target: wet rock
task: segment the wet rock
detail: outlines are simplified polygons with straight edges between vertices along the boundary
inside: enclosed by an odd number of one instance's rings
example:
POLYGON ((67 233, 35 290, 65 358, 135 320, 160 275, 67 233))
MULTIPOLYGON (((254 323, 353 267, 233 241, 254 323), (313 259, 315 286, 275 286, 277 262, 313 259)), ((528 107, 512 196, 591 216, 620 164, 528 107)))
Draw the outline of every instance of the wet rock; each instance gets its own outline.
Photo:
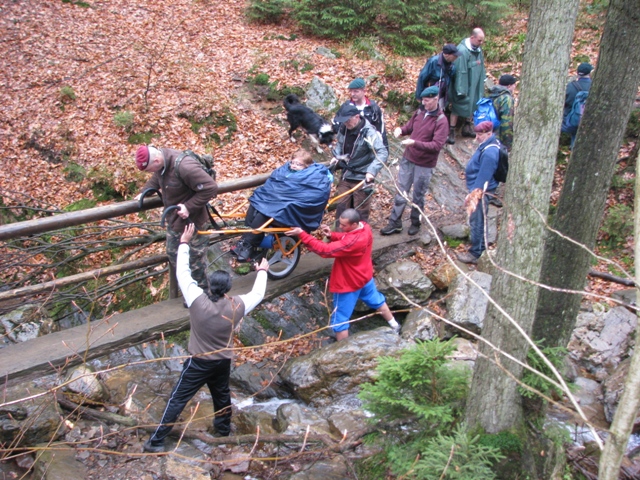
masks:
POLYGON ((143 344, 141 348, 143 356, 148 360, 157 359, 162 359, 155 364, 156 366, 161 365, 165 367, 171 372, 181 372, 183 368, 182 364, 189 355, 188 351, 182 345, 161 340, 143 344))
POLYGON ((637 292, 635 288, 628 289, 623 289, 615 291, 612 295, 613 298, 621 301, 628 305, 632 306, 636 306, 636 294, 637 292))
POLYGON ((306 432, 308 427, 311 433, 320 434, 330 434, 331 430, 328 422, 317 413, 315 409, 302 406, 296 403, 288 403, 280 406, 277 411, 276 418, 276 427, 279 432, 287 434, 302 434, 306 432))
POLYGON ((467 339, 458 337, 452 340, 452 344, 455 346, 455 350, 452 354, 450 358, 451 363, 457 363, 464 364, 472 370, 478 355, 478 350, 476 344, 467 339))
POLYGON ((328 112, 335 110, 339 107, 338 99, 333 88, 324 82, 319 77, 314 76, 306 92, 305 92, 307 100, 306 105, 315 111, 328 112))
POLYGON ((349 477, 348 470, 345 460, 341 456, 337 456, 330 459, 322 460, 315 462, 303 470, 289 477, 289 480, 343 480, 349 477))
POLYGON ((233 417, 233 424, 236 428, 236 434, 240 435, 247 434, 256 434, 258 426, 261 434, 273 434, 277 433, 276 426, 276 419, 275 415, 263 409, 259 406, 252 405, 239 410, 233 417))
MULTIPOLYGON (((37 478, 43 480, 85 480, 88 476, 87 468, 81 462, 76 460, 76 452, 73 448, 62 445, 58 445, 55 449, 50 450, 45 448, 38 456, 34 465, 33 478, 37 478)), ((43 448, 47 445, 41 445, 43 448)))
POLYGON ((43 307, 31 304, 27 304, 19 307, 8 313, 0 316, 1 333, 13 342, 17 343, 26 341, 59 330, 58 326, 43 307))
POLYGON ((583 377, 577 377, 574 382, 575 390, 571 392, 578 401, 581 408, 589 420, 595 424, 604 427, 606 426, 604 409, 601 401, 603 392, 600 383, 591 379, 583 377))
POLYGON ((66 388, 71 391, 89 399, 98 402, 109 399, 109 393, 106 387, 104 386, 96 373, 94 368, 89 365, 84 364, 74 368, 67 374, 65 381, 67 383, 66 388))
MULTIPOLYGON (((324 282, 304 286, 280 296, 269 303, 268 308, 262 306, 255 309, 250 316, 245 318, 240 327, 239 338, 246 345, 258 345, 266 343, 267 337, 275 337, 279 335, 285 339, 310 332, 319 328, 319 324, 324 325, 328 324, 329 312, 325 304, 325 299, 323 294, 324 282)), ((320 335, 326 336, 329 332, 323 331, 320 335)))
MULTIPOLYGON (((612 422, 623 391, 624 391, 624 384, 628 375, 630 364, 630 359, 624 359, 615 369, 603 382, 603 387, 604 393, 603 397, 604 411, 607 421, 612 422)), ((634 425, 634 431, 640 430, 640 412, 637 413, 634 425)))
POLYGON ((185 463, 176 458, 169 456, 167 456, 164 465, 164 471, 167 478, 172 479, 171 478, 183 480, 205 480, 211 478, 208 471, 196 465, 185 463))
POLYGON ((439 328, 437 320, 430 315, 426 310, 421 309, 417 309, 410 312, 405 319, 402 325, 401 335, 403 339, 417 341, 415 340, 427 341, 439 337, 439 328))
POLYGON ((260 366, 247 362, 232 369, 230 380, 231 384, 234 389, 239 389, 249 395, 254 395, 258 399, 266 399, 276 397, 286 397, 286 392, 282 392, 279 386, 279 380, 277 376, 277 370, 275 366, 269 366, 262 364, 260 366))
POLYGON ((417 263, 406 260, 402 260, 389 265, 376 275, 378 290, 385 295, 386 301, 390 308, 405 308, 411 305, 397 290, 399 290, 412 301, 418 304, 423 304, 428 300, 435 287, 429 278, 424 275, 420 267, 417 263))
POLYGON ((633 335, 637 322, 637 317, 624 307, 615 307, 607 312, 597 311, 580 313, 568 347, 571 357, 590 372, 596 375, 597 379, 604 380, 620 363, 624 358, 628 357, 633 343, 633 335))
MULTIPOLYGON (((451 284, 449 289, 450 295, 447 300, 448 318, 454 323, 477 334, 481 332, 488 302, 487 297, 483 294, 481 290, 468 280, 464 275, 460 274, 456 278, 451 284)), ((483 290, 488 293, 490 290, 492 275, 476 271, 468 273, 468 277, 476 283, 483 290)), ((460 331, 447 325, 447 330, 456 335, 465 336, 464 332, 460 331)))
POLYGON ((455 279, 459 272, 449 261, 441 262, 431 273, 427 274, 429 278, 438 290, 447 290, 450 286, 453 280, 455 279))
MULTIPOLYGON (((463 212, 464 202, 467 192, 464 179, 460 178, 459 172, 462 170, 459 167, 452 164, 446 159, 442 151, 437 164, 434 169, 432 178, 430 182, 429 189, 435 201, 448 212, 463 212)), ((456 145, 460 142, 456 141, 456 145)))
POLYGON ((378 363, 378 357, 392 355, 409 345, 388 327, 383 327, 370 331, 360 332, 341 341, 314 351, 308 355, 289 360, 279 375, 299 399, 313 406, 327 406, 337 401, 340 397, 358 392, 361 384, 372 380, 375 375, 375 369, 378 363))
POLYGON ((44 443, 55 440, 65 433, 65 427, 61 426, 62 418, 53 394, 49 393, 35 398, 38 394, 42 394, 46 391, 30 382, 6 388, 3 392, 2 402, 6 403, 0 409, 0 444, 10 445, 14 447, 44 443), (25 398, 34 398, 10 405, 6 404, 25 398))
POLYGON ((454 239, 465 239, 469 237, 469 226, 465 224, 454 224, 450 225, 444 225, 440 227, 440 230, 444 236, 454 239))
POLYGON ((362 410, 357 409, 346 412, 336 412, 329 416, 328 421, 331 432, 336 438, 342 438, 345 434, 348 435, 361 430, 365 427, 367 418, 365 414, 362 410))

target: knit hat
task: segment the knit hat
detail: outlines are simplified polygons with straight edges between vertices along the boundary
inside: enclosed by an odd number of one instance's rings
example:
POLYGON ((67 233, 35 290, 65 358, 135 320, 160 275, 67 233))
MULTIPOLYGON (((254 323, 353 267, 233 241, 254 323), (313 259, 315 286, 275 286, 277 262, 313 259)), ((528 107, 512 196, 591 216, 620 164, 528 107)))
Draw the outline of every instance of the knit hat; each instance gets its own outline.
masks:
POLYGON ((445 54, 452 54, 456 56, 457 57, 461 56, 462 54, 458 49, 455 44, 449 43, 443 46, 442 52, 445 54))
POLYGON ((361 89, 365 88, 365 81, 361 78, 356 78, 348 85, 348 89, 361 89))
POLYGON ((424 89, 421 94, 421 98, 426 98, 424 97, 430 98, 438 96, 439 90, 438 86, 433 85, 424 89))
POLYGON ((351 118, 356 115, 360 115, 360 110, 354 105, 349 103, 342 106, 336 115, 334 121, 338 123, 343 123, 351 118))
POLYGON ((483 121, 474 127, 474 131, 477 133, 488 133, 493 131, 493 123, 490 121, 483 121))
POLYGON ((514 85, 517 81, 516 77, 512 76, 514 75, 504 74, 506 75, 502 75, 499 79, 499 85, 503 86, 507 86, 514 85))
POLYGON ((148 167, 150 158, 148 146, 140 146, 137 150, 135 156, 136 165, 139 170, 144 171, 148 167))
POLYGON ((594 67, 590 64, 586 62, 584 62, 579 65, 577 69, 577 72, 579 76, 585 76, 590 74, 594 67))

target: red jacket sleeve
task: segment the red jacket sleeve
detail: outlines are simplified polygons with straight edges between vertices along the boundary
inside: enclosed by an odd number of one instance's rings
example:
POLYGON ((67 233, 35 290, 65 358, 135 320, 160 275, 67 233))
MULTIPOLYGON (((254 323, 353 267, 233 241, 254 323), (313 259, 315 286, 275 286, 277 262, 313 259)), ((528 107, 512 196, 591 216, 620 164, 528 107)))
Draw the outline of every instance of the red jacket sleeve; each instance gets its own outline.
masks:
POLYGON ((347 235, 343 233, 332 233, 332 241, 329 243, 325 243, 317 239, 313 236, 303 231, 299 237, 309 250, 324 258, 335 258, 363 254, 367 244, 360 241, 362 234, 353 234, 347 235), (341 238, 334 240, 334 235, 337 237, 341 235, 341 238))

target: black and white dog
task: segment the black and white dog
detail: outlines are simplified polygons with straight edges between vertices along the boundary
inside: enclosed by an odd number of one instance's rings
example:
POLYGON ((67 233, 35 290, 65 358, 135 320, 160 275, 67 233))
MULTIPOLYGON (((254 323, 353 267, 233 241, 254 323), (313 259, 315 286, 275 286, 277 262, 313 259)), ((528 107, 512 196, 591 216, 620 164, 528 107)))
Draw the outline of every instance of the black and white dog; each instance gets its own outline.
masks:
POLYGON ((333 142, 336 134, 333 125, 329 123, 307 106, 301 104, 298 98, 295 94, 290 94, 285 97, 283 102, 287 115, 287 119, 290 126, 288 133, 291 141, 294 142, 293 133, 297 128, 302 127, 310 137, 315 146, 318 153, 323 153, 320 144, 329 145, 333 142))

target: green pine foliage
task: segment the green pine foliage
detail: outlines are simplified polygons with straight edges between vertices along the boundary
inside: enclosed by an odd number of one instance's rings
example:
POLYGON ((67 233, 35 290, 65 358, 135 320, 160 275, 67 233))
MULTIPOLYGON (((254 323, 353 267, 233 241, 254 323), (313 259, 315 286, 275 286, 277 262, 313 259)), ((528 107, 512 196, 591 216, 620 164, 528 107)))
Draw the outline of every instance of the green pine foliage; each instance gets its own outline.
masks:
MULTIPOLYGON (((561 396, 562 391, 538 375, 526 369, 522 378, 522 382, 548 396, 552 395, 561 396)), ((545 347, 540 350, 556 369, 561 369, 564 358, 568 352, 566 348, 562 347, 545 347)), ((527 355, 527 364, 551 378, 555 378, 549 367, 533 349, 530 349, 527 355)), ((520 394, 528 398, 535 398, 536 394, 524 388, 519 387, 520 394)), ((544 340, 541 340, 536 343, 540 348, 544 340)))
POLYGON ((375 7, 376 3, 372 0, 302 0, 294 5, 293 18, 306 33, 318 36, 339 39, 345 39, 354 36, 354 32, 363 32, 370 31, 370 27, 374 22, 376 11, 375 7))
POLYGON ((437 0, 426 2, 419 0, 308 0, 250 0, 245 14, 250 21, 261 23, 279 23, 287 16, 294 20, 305 33, 316 36, 341 40, 345 40, 374 35, 401 55, 423 55, 437 51, 444 41, 467 36, 472 27, 480 26, 490 31, 498 24, 498 20, 508 12, 510 0, 455 0, 448 2, 437 0))
POLYGON ((458 425, 454 430, 452 435, 444 435, 440 433, 428 440, 426 444, 419 454, 411 459, 406 457, 406 453, 400 456, 389 454, 393 472, 407 479, 434 480, 491 480, 497 478, 491 466, 504 458, 497 448, 479 444, 479 436, 471 436, 463 425, 458 425), (409 470, 405 468, 410 465, 409 470))
POLYGON ((397 418, 416 416, 419 422, 428 423, 431 427, 451 424, 457 415, 463 408, 468 388, 470 372, 463 366, 456 366, 447 363, 448 356, 454 351, 451 341, 443 342, 435 340, 420 343, 413 347, 402 351, 400 357, 381 357, 377 369, 378 377, 376 383, 363 385, 359 397, 364 402, 364 408, 380 416, 387 418, 397 418))

